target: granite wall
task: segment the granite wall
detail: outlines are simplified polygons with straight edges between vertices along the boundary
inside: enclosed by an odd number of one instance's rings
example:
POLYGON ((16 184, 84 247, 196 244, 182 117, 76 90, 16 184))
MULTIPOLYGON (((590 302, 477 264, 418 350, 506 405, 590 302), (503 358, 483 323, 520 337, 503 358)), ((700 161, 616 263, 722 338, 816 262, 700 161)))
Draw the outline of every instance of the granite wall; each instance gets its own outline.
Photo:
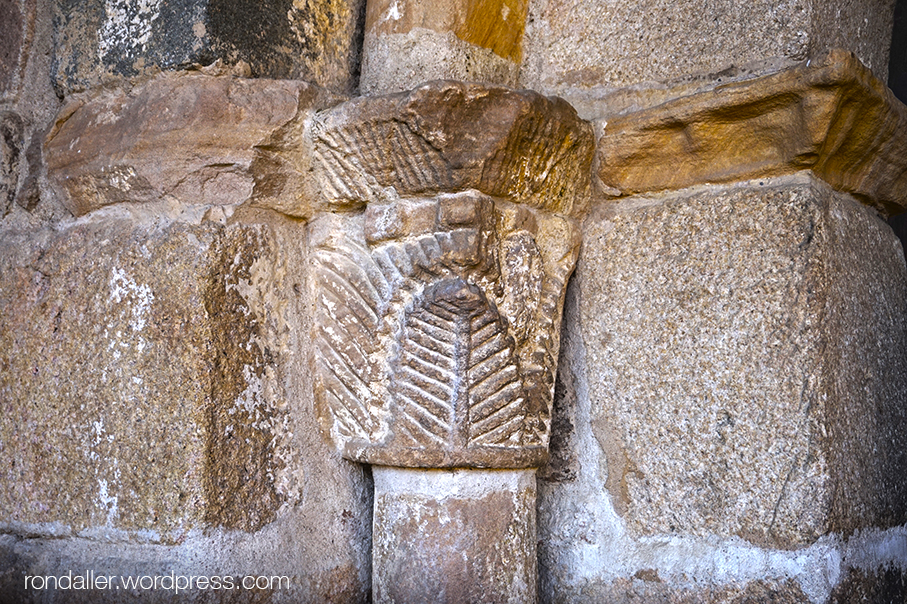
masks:
MULTIPOLYGON (((907 204, 907 109, 886 87, 894 1, 708 2, 511 0, 424 3, 407 0, 134 1, 0 0, 0 602, 367 602, 372 596, 373 481, 371 467, 342 459, 318 419, 312 354, 318 305, 312 293, 312 218, 325 196, 339 220, 360 221, 365 208, 346 198, 423 207, 431 183, 489 194, 502 209, 493 229, 544 230, 543 256, 577 233, 582 242, 564 306, 553 412, 547 422, 550 458, 537 472, 535 509, 538 585, 497 592, 486 601, 515 601, 535 592, 542 602, 904 602, 907 597, 907 267, 898 234, 907 204), (550 105, 596 139, 591 171, 572 175, 563 160, 587 143, 539 113, 531 119, 498 85, 566 98, 550 105), (67 576, 205 576, 205 589, 114 589, 93 579, 92 589, 49 588, 46 579, 67 576), (570 229, 510 206, 515 195, 569 214, 570 229), (518 124, 500 149, 488 144, 500 125, 488 105, 518 124), (225 589, 224 577, 286 577, 251 589, 225 589), (465 89, 476 119, 452 125, 447 116, 463 110, 465 89), (482 86, 419 85, 430 79, 474 80, 482 86), (540 139, 565 140, 563 149, 536 146, 540 139)), ((379 539, 381 560, 410 560, 387 540, 379 539)))

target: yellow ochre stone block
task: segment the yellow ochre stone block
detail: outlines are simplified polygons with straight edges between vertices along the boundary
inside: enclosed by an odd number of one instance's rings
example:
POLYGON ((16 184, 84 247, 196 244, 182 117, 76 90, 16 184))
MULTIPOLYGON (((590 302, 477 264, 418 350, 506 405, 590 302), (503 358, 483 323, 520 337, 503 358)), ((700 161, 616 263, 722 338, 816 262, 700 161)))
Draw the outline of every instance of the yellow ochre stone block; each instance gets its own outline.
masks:
POLYGON ((412 2, 393 0, 380 0, 368 3, 366 22, 366 31, 378 34, 407 34, 415 28, 423 28, 441 33, 452 32, 461 40, 491 50, 500 57, 519 63, 522 58, 522 43, 528 5, 528 0, 469 0, 465 2, 412 2))
POLYGON ((898 214, 907 207, 907 108, 848 51, 832 51, 826 57, 763 77, 718 86, 711 90, 671 100, 658 106, 604 118, 598 121, 597 175, 605 195, 615 197, 662 190, 674 190, 705 183, 721 183, 788 174, 808 169, 838 190, 846 192, 888 214, 898 214))

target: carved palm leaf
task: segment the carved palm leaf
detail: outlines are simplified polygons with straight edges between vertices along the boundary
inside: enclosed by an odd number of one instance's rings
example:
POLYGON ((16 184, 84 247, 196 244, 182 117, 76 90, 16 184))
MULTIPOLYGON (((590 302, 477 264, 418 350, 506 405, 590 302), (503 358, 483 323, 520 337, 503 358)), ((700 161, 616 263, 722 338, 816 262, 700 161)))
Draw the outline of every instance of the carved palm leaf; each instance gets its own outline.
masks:
POLYGON ((517 446, 521 444, 525 419, 525 408, 513 339, 508 335, 506 323, 479 288, 458 278, 445 280, 428 287, 405 315, 399 353, 394 363, 391 390, 395 403, 394 431, 399 443, 411 447, 438 447, 450 450, 465 449, 474 445, 517 446))
POLYGON ((318 249, 314 255, 315 302, 316 394, 328 407, 342 436, 369 440, 380 428, 381 419, 372 411, 381 405, 372 386, 380 369, 374 360, 378 344, 378 331, 388 293, 388 287, 367 251, 352 243, 332 249, 318 249))

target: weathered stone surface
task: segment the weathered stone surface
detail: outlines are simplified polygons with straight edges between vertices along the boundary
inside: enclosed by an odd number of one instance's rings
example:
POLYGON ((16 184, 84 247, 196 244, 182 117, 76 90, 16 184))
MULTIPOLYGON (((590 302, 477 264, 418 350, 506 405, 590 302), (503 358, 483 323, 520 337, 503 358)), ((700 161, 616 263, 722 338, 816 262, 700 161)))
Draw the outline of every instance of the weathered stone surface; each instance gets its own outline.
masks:
POLYGON ((540 464, 546 455, 563 291, 580 246, 575 225, 561 217, 498 202, 473 191, 430 199, 371 205, 359 216, 326 214, 315 219, 312 225, 315 365, 317 394, 325 426, 348 458, 364 462, 411 467, 531 467, 540 464))
POLYGON ((384 93, 408 90, 428 80, 451 79, 499 84, 512 86, 516 85, 522 54, 522 43, 528 4, 527 0, 471 0, 464 2, 449 0, 426 3, 415 1, 379 0, 368 3, 363 50, 361 89, 363 93, 384 93))
MULTIPOLYGON (((46 142, 47 170, 58 194, 72 213, 78 216, 103 206, 125 201, 146 203, 168 195, 183 203, 233 205, 251 199, 256 184, 253 164, 261 153, 257 148, 286 140, 285 130, 297 132, 296 126, 316 111, 338 100, 322 89, 299 81, 253 80, 239 78, 167 74, 128 90, 106 91, 89 100, 76 100, 62 110, 46 142)), ((278 209, 291 214, 306 210, 311 201, 294 197, 278 209)), ((281 166, 268 166, 268 178, 281 174, 281 166)))
POLYGON ((15 95, 21 84, 22 76, 34 30, 35 0, 0 0, 0 100, 15 95))
POLYGON ((38 186, 38 174, 42 167, 41 143, 43 136, 41 131, 27 128, 25 122, 19 114, 11 111, 0 111, 0 218, 6 217, 14 208, 14 203, 28 212, 33 212, 40 200, 40 194, 38 186), (30 134, 31 140, 26 139, 30 134))
POLYGON ((307 80, 339 92, 352 92, 357 85, 364 0, 332 0, 297 2, 290 0, 270 0, 250 3, 239 0, 192 0, 139 2, 134 0, 58 0, 56 4, 55 80, 58 88, 66 94, 93 87, 115 76, 132 76, 157 69, 172 70, 195 64, 207 65, 219 59, 228 65, 244 62, 254 77, 307 80))
POLYGON ((61 103, 54 93, 50 78, 50 55, 52 43, 52 0, 13 0, 0 3, 0 221, 6 225, 25 225, 58 220, 70 214, 52 196, 46 194, 42 153, 42 146, 48 127, 61 103))
MULTIPOLYGON (((306 243, 298 222, 270 213, 238 210, 227 225, 219 208, 211 208, 201 222, 188 210, 179 216, 192 222, 175 222, 160 205, 147 214, 108 209, 54 230, 3 233, 0 237, 0 458, 0 569, 0 596, 20 593, 24 574, 58 574, 88 570, 119 575, 277 575, 290 577, 289 588, 229 594, 238 602, 362 602, 369 592, 371 481, 361 468, 341 459, 319 433, 311 387, 312 379, 305 353, 311 302, 304 292, 306 243)), ((123 602, 122 592, 96 590, 63 594, 66 602, 123 602)), ((191 590, 179 596, 194 602, 224 602, 224 591, 191 590)), ((164 589, 132 594, 148 602, 182 601, 164 589)), ((31 592, 34 601, 45 601, 48 592, 31 592)))
POLYGON ((407 470, 374 466, 375 494, 373 549, 373 601, 381 603, 435 602, 452 604, 464 602, 536 602, 535 471, 485 471, 477 470, 431 471, 407 470))
POLYGON ((208 525, 253 530, 273 520, 278 507, 298 490, 290 463, 287 405, 275 376, 278 347, 266 331, 281 317, 264 315, 266 307, 280 302, 272 290, 277 253, 266 229, 259 227, 225 227, 209 221, 199 225, 137 225, 123 220, 78 224, 59 232, 3 233, 0 346, 2 416, 0 454, 6 488, 0 496, 0 519, 17 524, 59 523, 77 532, 94 527, 153 532, 166 541, 179 540, 189 529, 208 525))
MULTIPOLYGON (((160 205, 147 214, 108 209, 55 229, 0 235, 0 469, 0 554, 0 595, 19 593, 24 574, 58 574, 88 570, 119 575, 277 575, 290 577, 290 587, 230 594, 238 602, 362 602, 369 592, 371 482, 361 468, 341 459, 319 433, 306 354, 311 301, 305 294, 305 238, 298 223, 271 213, 237 210, 230 222, 194 218, 191 210, 179 215, 192 222, 174 222, 160 205)), ((122 602, 122 592, 98 590, 65 594, 67 602, 122 602)), ((224 591, 191 590, 178 596, 194 602, 223 602, 224 591)), ((181 601, 165 589, 134 594, 149 602, 181 601)), ((206 216, 224 218, 220 208, 211 208, 206 216)), ((32 592, 35 601, 43 601, 48 592, 32 592)))
POLYGON ((538 513, 540 598, 557 602, 648 601, 726 602, 763 587, 766 599, 804 593, 803 602, 826 602, 853 565, 872 575, 877 568, 903 567, 907 549, 903 489, 905 422, 905 285, 907 269, 899 243, 872 211, 804 174, 725 187, 701 187, 668 195, 633 198, 615 206, 598 208, 585 224, 583 252, 566 297, 556 400, 570 430, 561 431, 561 448, 576 459, 569 473, 540 472, 538 513))
POLYGON ((754 581, 741 585, 721 587, 681 587, 662 580, 657 571, 651 569, 640 571, 632 578, 615 580, 612 584, 590 586, 581 594, 555 594, 549 601, 553 604, 591 604, 601 602, 614 604, 812 604, 808 596, 804 594, 795 581, 754 581))
POLYGON ((21 164, 23 159, 24 152, 23 147, 23 123, 21 117, 13 112, 0 112, 0 217, 5 216, 9 212, 17 194, 21 164))
POLYGON ((891 92, 849 53, 837 51, 822 59, 768 76, 717 86, 713 90, 676 99, 652 108, 604 118, 598 122, 599 136, 596 174, 606 194, 616 196, 679 188, 707 182, 725 182, 778 175, 808 169, 837 189, 848 192, 885 212, 898 213, 907 210, 907 109, 891 92))
POLYGON ((607 454, 609 494, 630 530, 639 535, 668 534, 738 536, 754 543, 788 548, 808 544, 831 532, 848 534, 865 526, 896 527, 907 520, 905 485, 898 478, 907 469, 907 414, 904 405, 907 350, 907 270, 899 241, 873 213, 811 178, 749 183, 734 187, 688 191, 661 198, 640 198, 601 212, 587 222, 585 255, 578 270, 582 299, 582 322, 594 409, 592 429, 607 454))
POLYGON ((830 600, 830 604, 847 604, 855 602, 876 602, 883 603, 887 602, 896 603, 907 601, 907 573, 896 568, 879 569, 874 572, 852 569, 835 589, 830 600))
POLYGON ((348 459, 382 465, 413 467, 535 467, 546 457, 563 291, 578 254, 579 240, 572 215, 581 211, 587 183, 567 180, 588 167, 588 132, 569 108, 533 94, 451 83, 436 83, 409 94, 353 101, 322 114, 312 129, 316 161, 326 199, 325 209, 312 220, 314 323, 316 390, 325 426, 348 459), (428 193, 432 197, 396 197, 428 193))
POLYGON ((593 152, 590 125, 577 118, 574 110, 560 99, 544 97, 533 92, 452 82, 433 82, 407 93, 351 100, 319 115, 312 131, 316 168, 329 209, 360 207, 368 202, 407 196, 475 189, 489 195, 568 215, 580 215, 587 209, 589 181, 588 166, 593 152))
POLYGON ((853 51, 879 78, 886 78, 894 0, 800 0, 785 2, 762 0, 741 3, 730 0, 647 0, 643 2, 568 2, 564 0, 531 0, 529 6, 520 85, 570 99, 643 82, 676 80, 700 73, 720 77, 723 72, 756 61, 775 57, 783 61, 798 61, 816 57, 835 47, 853 51))

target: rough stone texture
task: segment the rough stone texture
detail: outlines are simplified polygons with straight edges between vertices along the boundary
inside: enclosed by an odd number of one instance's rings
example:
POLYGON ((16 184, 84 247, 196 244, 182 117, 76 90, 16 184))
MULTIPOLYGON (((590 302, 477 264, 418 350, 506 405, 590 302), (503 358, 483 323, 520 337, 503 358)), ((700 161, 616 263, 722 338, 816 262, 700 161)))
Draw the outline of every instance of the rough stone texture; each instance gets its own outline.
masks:
POLYGON ((6 488, 0 506, 4 520, 22 523, 61 523, 78 532, 91 526, 154 531, 166 541, 178 540, 189 529, 206 524, 253 530, 272 520, 278 507, 287 499, 287 456, 285 404, 273 390, 275 344, 266 340, 265 326, 272 321, 242 296, 266 296, 275 256, 265 231, 254 228, 222 228, 212 221, 198 226, 138 227, 122 222, 77 225, 58 233, 3 234, 2 324, 3 408, 2 451, 6 488))
POLYGON ((409 92, 379 97, 353 99, 319 115, 312 131, 316 170, 329 209, 341 210, 359 207, 370 201, 391 201, 398 197, 476 189, 485 194, 572 216, 582 215, 588 207, 589 174, 588 167, 593 149, 590 125, 578 119, 574 110, 560 99, 544 97, 533 92, 453 82, 433 82, 409 92))
POLYGON ((603 92, 641 82, 673 80, 706 73, 719 78, 722 72, 751 62, 774 57, 795 61, 815 57, 837 46, 854 52, 877 76, 885 78, 891 34, 894 0, 850 1, 823 0, 757 1, 750 2, 691 0, 649 0, 645 2, 568 2, 564 0, 532 0, 529 4, 522 70, 519 83, 523 86, 569 98, 596 90, 603 92))
POLYGON ((559 366, 556 378, 552 408, 551 430, 549 440, 549 457, 545 464, 538 469, 537 475, 540 480, 550 483, 570 482, 576 478, 580 469, 574 442, 576 437, 576 393, 574 388, 565 386, 563 373, 569 371, 559 366))
MULTIPOLYGON (((0 602, 122 602, 114 593, 22 594, 22 575, 85 569, 122 574, 289 574, 292 590, 249 594, 189 593, 185 601, 361 602, 369 600, 371 502, 369 470, 344 461, 320 434, 309 355, 328 316, 351 328, 361 281, 330 281, 326 251, 352 250, 336 233, 352 236, 372 257, 406 295, 396 330, 381 332, 387 388, 400 395, 426 357, 416 338, 441 305, 466 311, 451 322, 470 343, 445 360, 457 362, 452 392, 467 391, 475 309, 498 313, 497 333, 546 334, 546 355, 557 356, 556 332, 531 326, 539 316, 558 326, 560 306, 522 304, 539 299, 546 265, 566 279, 576 240, 569 222, 587 211, 589 131, 561 102, 449 83, 316 116, 335 100, 306 86, 224 78, 140 85, 120 79, 90 125, 54 150, 62 157, 88 139, 99 150, 92 163, 73 163, 89 177, 88 215, 71 224, 44 169, 42 142, 58 106, 51 83, 63 94, 123 76, 220 60, 246 74, 309 78, 343 92, 355 87, 355 62, 338 8, 301 2, 146 1, 0 0, 0 449, 0 602), (127 156, 146 181, 113 180, 103 171, 127 156), (311 232, 292 220, 233 207, 242 201, 313 221, 311 232), (447 242, 441 262, 413 246, 430 240, 447 242), (57 13, 57 63, 51 78, 51 18, 57 13), (547 137, 562 142, 540 151, 529 144, 547 137), (120 325, 121 340, 101 337, 108 325, 120 325), (310 279, 321 280, 321 300, 311 298, 310 279), (146 319, 141 296, 153 294, 146 319)), ((559 373, 549 428, 551 460, 539 473, 541 596, 545 602, 903 602, 907 541, 904 505, 904 259, 872 212, 804 177, 630 199, 600 210, 567 319, 568 361, 559 373)), ((530 8, 524 82, 536 68, 546 89, 587 93, 591 115, 626 113, 706 89, 712 98, 743 89, 720 84, 755 79, 744 63, 760 58, 769 72, 842 40, 878 73, 884 15, 872 2, 679 4, 561 5, 530 8), (638 85, 594 104, 614 82, 680 78, 680 84, 638 85), (570 63, 565 81, 544 80, 549 68, 570 63), (628 19, 589 20, 589 12, 628 19)), ((702 104, 683 116, 687 136, 704 121, 720 124, 718 152, 692 182, 768 176, 811 166, 815 176, 898 212, 900 114, 871 81, 852 71, 824 101, 788 88, 725 106, 702 104), (715 175, 736 136, 751 150, 792 158, 783 169, 715 175), (777 114, 802 110, 806 119, 782 121, 795 131, 760 147, 777 114), (839 129, 868 147, 836 152, 839 129), (729 115, 753 117, 741 131, 724 124, 729 115), (880 148, 881 164, 861 163, 880 148)), ((410 87, 416 78, 451 76, 513 84, 518 57, 521 7, 499 2, 459 3, 466 16, 458 26, 413 20, 442 7, 387 2, 373 6, 402 14, 369 32, 377 88, 410 87)), ((515 498, 490 494, 491 514, 454 501, 458 516, 447 523, 436 502, 429 536, 461 553, 480 522, 497 525, 515 498)), ((487 564, 434 573, 443 579, 495 565, 509 574, 489 581, 499 589, 518 575, 493 555, 487 564)), ((502 374, 543 367, 523 352, 507 357, 502 374)), ((391 589, 423 578, 405 565, 391 589)), ((672 151, 669 179, 688 170, 672 151)), ((532 495, 527 493, 516 519, 530 519, 532 495)), ((528 550, 536 540, 529 529, 517 533, 528 550)), ((413 528, 414 517, 405 513, 393 527, 413 528)), ((432 552, 427 548, 389 550, 394 555, 432 552)), ((141 601, 176 601, 161 591, 141 601)), ((664 179, 658 162, 641 171, 664 179)))
MULTIPOLYGON (((255 80, 220 76, 166 74, 130 89, 120 88, 103 92, 92 99, 73 101, 62 110, 46 143, 47 164, 54 187, 69 210, 78 216, 103 206, 125 201, 152 201, 166 196, 187 204, 234 205, 251 199, 255 185, 254 162, 261 153, 257 148, 271 145, 275 139, 285 137, 283 133, 338 99, 320 88, 299 81, 255 80)), ((287 206, 280 208, 291 215, 295 207, 287 206)))
POLYGON ((885 212, 898 213, 907 209, 907 108, 850 53, 836 51, 819 60, 767 76, 719 86, 708 92, 683 97, 649 109, 605 118, 598 122, 599 136, 596 174, 605 193, 616 196, 668 189, 676 189, 707 182, 725 182, 782 174, 809 169, 836 188, 853 194, 885 212))
POLYGON ((3 563, 0 579, 0 604, 119 604, 133 602, 160 604, 183 603, 221 604, 320 603, 355 604, 368 601, 370 588, 369 565, 369 510, 358 500, 371 485, 349 480, 355 469, 334 466, 319 481, 319 496, 329 501, 315 502, 305 511, 291 510, 274 523, 253 534, 214 530, 188 537, 178 545, 170 546, 91 541, 82 539, 39 539, 0 535, 0 553, 3 563), (171 577, 171 573, 184 580, 190 577, 216 577, 225 585, 224 578, 230 577, 233 585, 240 585, 243 577, 281 577, 282 585, 268 589, 236 590, 215 589, 212 581, 207 589, 180 590, 176 595, 172 589, 126 589, 120 577, 171 577), (66 575, 70 571, 75 574, 113 575, 114 587, 79 591, 24 590, 24 576, 66 575), (344 471, 340 478, 329 472, 344 471))
MULTIPOLYGON (((0 402, 0 460, 5 488, 0 496, 4 557, 10 561, 0 592, 22 581, 17 571, 51 573, 89 569, 116 574, 259 574, 275 572, 292 577, 291 589, 234 601, 362 602, 368 589, 370 486, 360 470, 341 460, 320 437, 311 395, 311 378, 303 349, 309 302, 305 294, 305 240, 298 223, 269 214, 236 213, 228 226, 221 208, 211 208, 202 220, 190 210, 173 222, 164 206, 143 215, 108 209, 59 230, 2 234, 0 294, 0 402), (114 550, 97 540, 122 542, 114 550)), ((57 601, 124 601, 109 594, 92 592, 57 601)), ((173 593, 160 592, 140 601, 172 601, 173 593)), ((209 591, 197 601, 225 601, 209 591)))
POLYGON ((678 587, 662 580, 657 571, 652 569, 645 569, 637 572, 632 578, 618 579, 609 585, 590 588, 583 595, 570 594, 556 595, 548 601, 554 604, 591 604, 599 602, 607 602, 611 604, 810 604, 810 600, 794 581, 754 581, 741 585, 721 587, 678 587))
POLYGON ((565 218, 499 203, 473 191, 410 203, 370 205, 363 216, 326 214, 313 223, 313 296, 316 301, 313 340, 315 344, 316 390, 324 425, 349 460, 408 467, 535 467, 546 457, 563 291, 580 246, 575 225, 565 218))
POLYGON ((809 544, 828 532, 850 533, 862 527, 899 525, 907 521, 907 494, 901 476, 906 469, 907 413, 904 362, 907 357, 907 270, 899 241, 873 213, 815 180, 801 177, 790 180, 751 182, 734 187, 687 191, 663 198, 637 198, 619 206, 606 206, 586 224, 584 258, 578 270, 582 295, 582 327, 587 350, 594 412, 593 431, 607 453, 609 494, 634 534, 736 535, 754 543, 788 548, 809 544))
POLYGON ((431 80, 455 80, 486 83, 518 87, 519 65, 497 55, 491 50, 463 41, 451 32, 442 33, 418 27, 404 34, 391 33, 383 35, 367 34, 363 43, 363 56, 360 89, 363 94, 378 94, 405 91, 431 80))
POLYGON ((535 508, 535 471, 480 471, 476 470, 432 471, 406 470, 376 466, 373 470, 375 483, 373 562, 373 602, 382 603, 434 602, 454 604, 464 602, 524 603, 536 601, 535 508))
POLYGON ((21 118, 14 112, 1 112, 0 117, 0 217, 4 217, 10 212, 18 190, 18 184, 24 152, 23 145, 23 124, 21 118))
POLYGON ((14 96, 20 86, 21 78, 28 56, 28 50, 33 37, 36 0, 0 0, 0 100, 10 96, 14 96))
POLYGON ((412 467, 533 467, 545 461, 563 292, 580 246, 573 215, 581 211, 588 184, 583 177, 590 156, 588 130, 569 108, 534 94, 452 83, 435 83, 408 94, 352 101, 319 115, 313 128, 314 156, 326 200, 312 224, 313 278, 316 389, 324 425, 348 459, 376 464, 412 467), (432 197, 396 197, 429 193, 432 197))
POLYGON ((54 71, 55 84, 65 95, 96 86, 114 76, 131 76, 159 69, 170 70, 184 68, 193 64, 207 65, 219 60, 230 65, 244 62, 254 77, 307 80, 340 92, 352 92, 357 86, 364 0, 271 0, 256 2, 237 0, 180 0, 176 1, 98 0, 56 0, 55 66, 54 71))
POLYGON ((451 79, 516 86, 522 52, 522 43, 528 4, 526 0, 471 0, 464 2, 449 0, 428 3, 409 0, 379 0, 368 3, 363 50, 361 90, 365 93, 396 92, 410 89, 428 80, 451 79))
POLYGON ((635 198, 610 209, 600 208, 587 220, 578 271, 567 290, 553 423, 552 460, 539 471, 538 531, 540 599, 553 602, 677 602, 796 601, 825 604, 852 568, 871 576, 886 568, 904 569, 907 558, 903 489, 904 393, 904 282, 907 266, 895 238, 870 210, 803 175, 723 187, 703 187, 659 197, 635 198))
POLYGON ((879 569, 875 572, 867 572, 860 570, 851 570, 834 591, 830 600, 830 604, 848 604, 856 602, 864 602, 900 604, 907 601, 907 574, 897 568, 879 569))
POLYGON ((16 107, 13 102, 18 95, 19 84, 28 56, 28 48, 31 41, 31 31, 34 27, 34 0, 27 3, 22 0, 0 0, 0 219, 9 214, 18 191, 19 177, 25 153, 24 146, 24 124, 20 115, 13 111, 3 110, 10 106, 16 107))
POLYGON ((60 106, 50 82, 50 49, 52 45, 51 0, 8 0, 0 3, 0 222, 22 224, 37 223, 56 220, 69 214, 58 202, 41 190, 45 187, 42 147, 48 123, 60 106))

